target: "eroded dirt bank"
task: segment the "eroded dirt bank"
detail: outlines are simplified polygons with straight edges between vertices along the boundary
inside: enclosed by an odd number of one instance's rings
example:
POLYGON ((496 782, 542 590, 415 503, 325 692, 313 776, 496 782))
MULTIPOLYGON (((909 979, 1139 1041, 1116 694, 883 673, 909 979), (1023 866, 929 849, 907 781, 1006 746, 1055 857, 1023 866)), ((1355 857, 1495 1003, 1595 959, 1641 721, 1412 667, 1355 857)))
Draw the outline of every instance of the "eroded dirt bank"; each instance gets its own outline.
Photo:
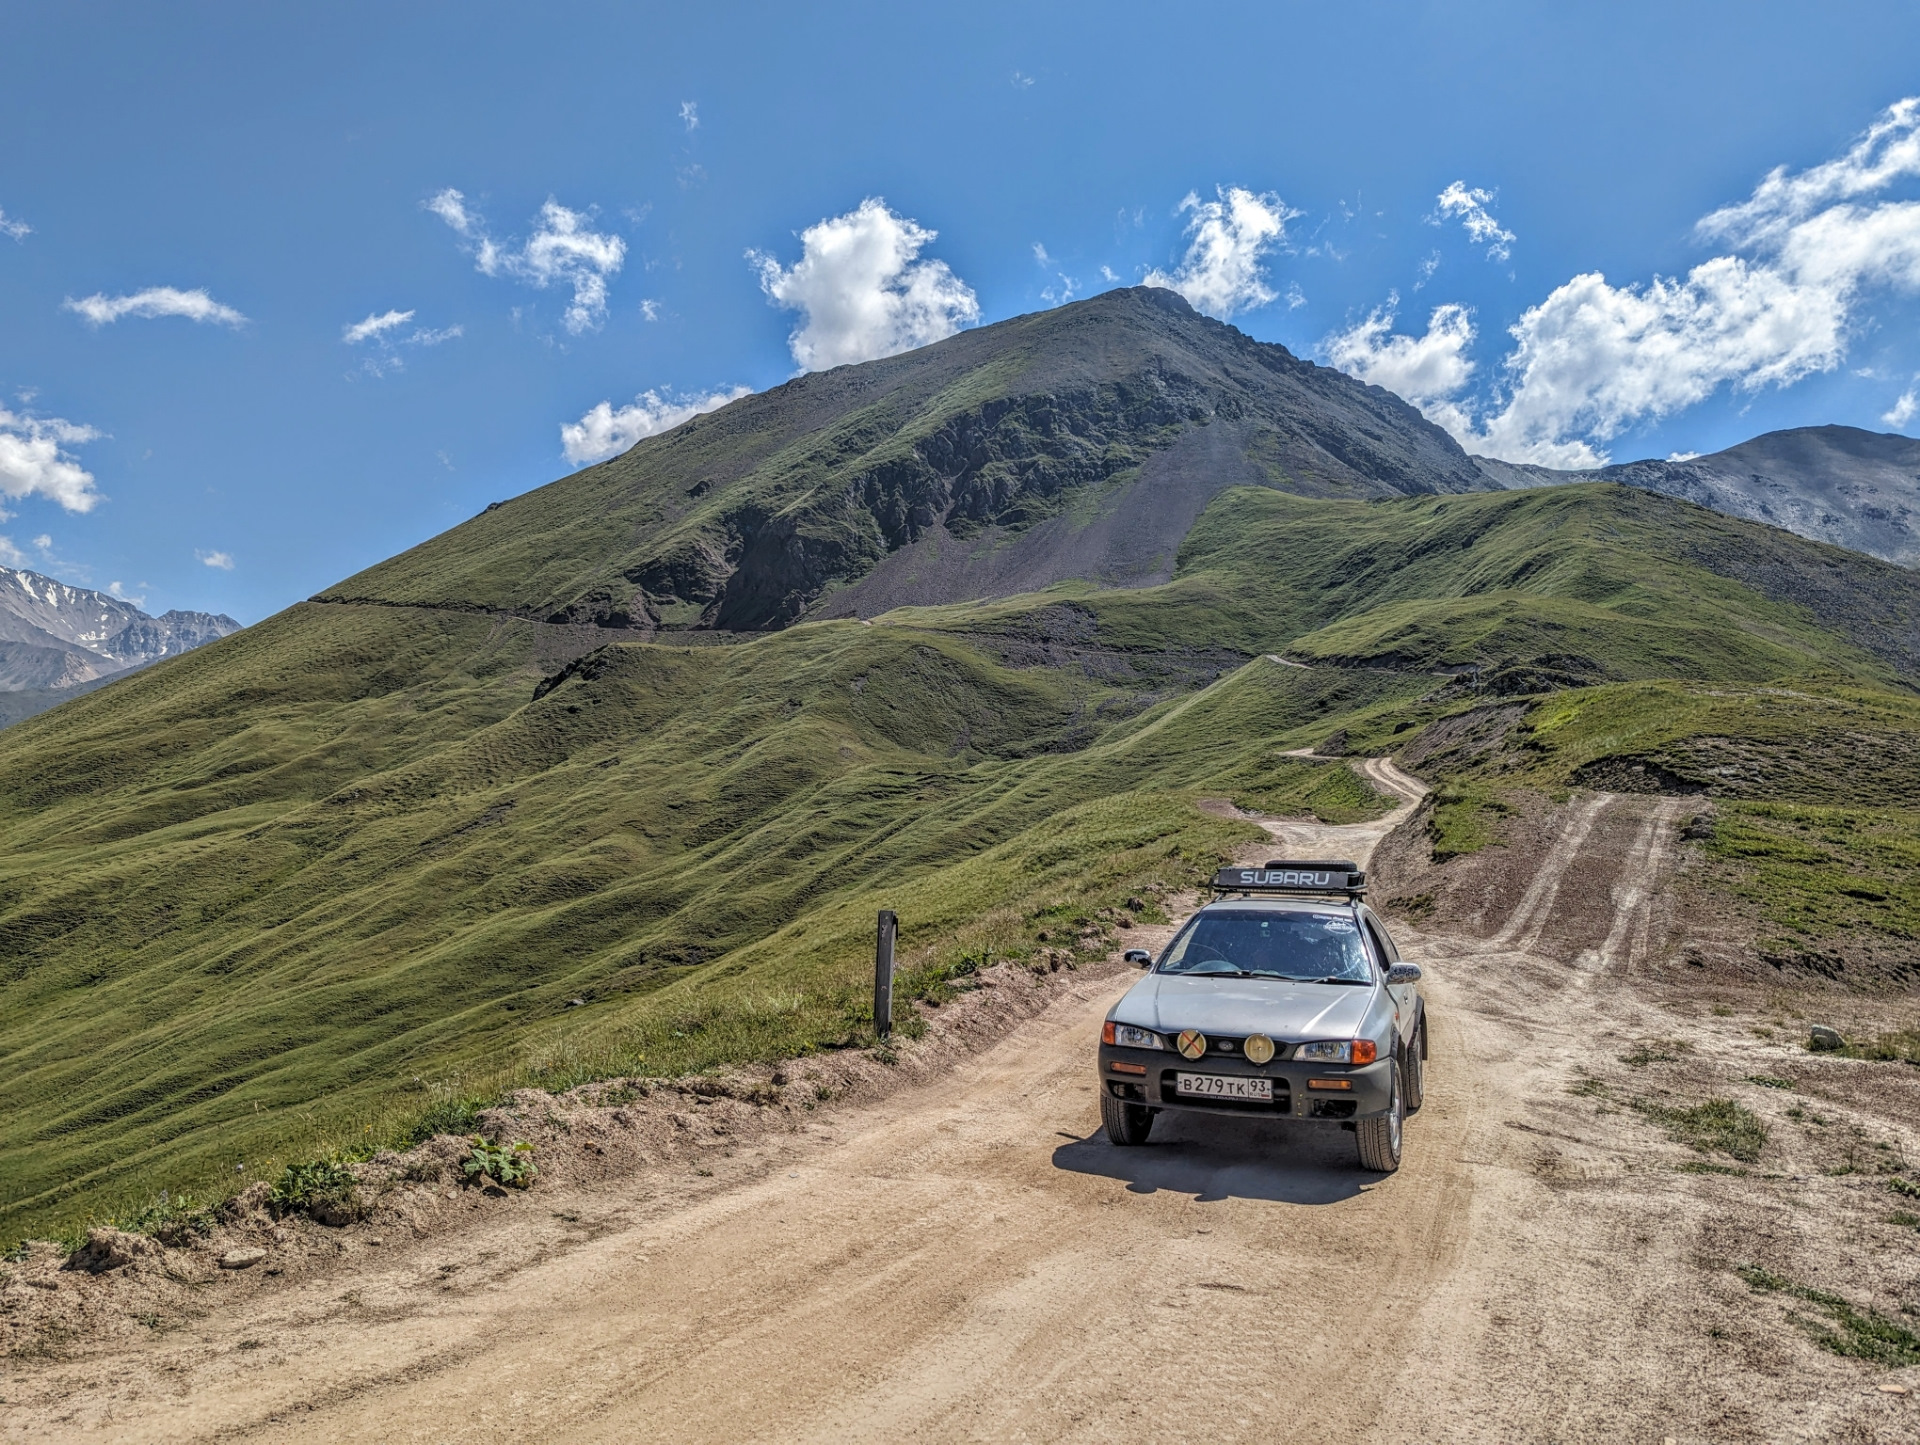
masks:
MULTIPOLYGON (((1916 1156, 1920 1071, 1805 1054, 1801 996, 1726 985, 1703 971, 1656 967, 1673 946, 1670 804, 1587 794, 1550 819, 1530 859, 1491 859, 1482 918, 1397 927, 1404 951, 1426 962, 1433 1029, 1427 1105, 1408 1127, 1408 1164, 1387 1180, 1357 1171, 1350 1134, 1239 1120, 1162 1120, 1148 1149, 1116 1151, 1098 1134, 1090 1062, 1097 1020, 1135 974, 1110 967, 968 996, 903 1065, 914 1076, 888 1096, 771 1116, 747 1100, 684 1107, 702 1148, 647 1135, 648 1168, 556 1179, 507 1200, 442 1199, 412 1227, 341 1231, 351 1256, 283 1280, 208 1278, 175 1319, 5 1364, 5 1438, 343 1440, 1110 1440, 1164 1432, 1183 1438, 1420 1441, 1895 1441, 1920 1437, 1913 1369, 1893 1369, 1821 1350, 1808 1331, 1834 1322, 1804 1295, 1748 1281, 1788 1281, 1912 1323, 1920 1233, 1898 1224, 1887 1164, 1916 1156), (1658 1120, 1709 1097, 1739 1101, 1770 1130, 1754 1161, 1690 1150, 1658 1120), (969 1053, 966 1008, 980 1037, 1011 1027, 997 1043, 969 1053)), ((1278 823, 1278 849, 1368 858, 1386 825, 1344 829, 1278 823)), ((1375 783, 1413 796, 1412 780, 1376 762, 1375 783)))

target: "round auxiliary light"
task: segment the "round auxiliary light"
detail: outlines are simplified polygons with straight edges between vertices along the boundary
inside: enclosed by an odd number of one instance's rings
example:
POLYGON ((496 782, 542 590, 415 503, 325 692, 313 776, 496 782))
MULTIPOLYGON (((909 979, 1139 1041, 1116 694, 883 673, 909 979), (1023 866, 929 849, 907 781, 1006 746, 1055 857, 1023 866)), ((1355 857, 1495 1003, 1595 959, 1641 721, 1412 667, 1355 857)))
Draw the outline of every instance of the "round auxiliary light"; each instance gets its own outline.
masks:
POLYGON ((1190 1029, 1182 1031, 1177 1037, 1177 1050, 1188 1060, 1196 1060, 1202 1057, 1206 1051, 1207 1041, 1204 1034, 1197 1030, 1190 1029))
POLYGON ((1259 1032, 1247 1038, 1243 1046, 1244 1056, 1251 1062, 1257 1065, 1264 1065, 1272 1059, 1275 1053, 1275 1045, 1269 1037, 1259 1032))

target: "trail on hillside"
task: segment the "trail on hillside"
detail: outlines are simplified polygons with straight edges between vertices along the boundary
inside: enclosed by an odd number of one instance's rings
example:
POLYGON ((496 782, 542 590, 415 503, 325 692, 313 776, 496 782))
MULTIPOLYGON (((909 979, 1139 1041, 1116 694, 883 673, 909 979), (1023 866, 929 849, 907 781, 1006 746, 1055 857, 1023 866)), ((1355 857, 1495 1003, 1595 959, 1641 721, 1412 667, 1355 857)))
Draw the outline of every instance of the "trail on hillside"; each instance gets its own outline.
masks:
MULTIPOLYGON (((1701 1178, 1621 1164, 1651 1136, 1630 1112, 1572 1116, 1568 1081, 1620 1048, 1656 1011, 1625 986, 1644 951, 1675 813, 1671 803, 1601 795, 1576 805, 1513 913, 1491 940, 1397 929, 1404 952, 1426 963, 1432 1034, 1426 1105, 1408 1126, 1406 1165, 1385 1179, 1356 1169, 1352 1135, 1277 1122, 1162 1115, 1149 1148, 1113 1149, 1098 1130, 1092 1050, 1100 1019, 1133 970, 1078 977, 1052 1007, 937 1084, 829 1113, 803 1135, 742 1150, 704 1192, 672 1177, 563 1198, 532 1195, 472 1235, 396 1249, 348 1290, 340 1280, 214 1312, 179 1337, 14 1378, 4 1438, 69 1433, 99 1440, 1086 1441, 1154 1437, 1317 1441, 1810 1439, 1898 1403, 1831 1391, 1795 1357, 1717 1344, 1752 1326, 1742 1286, 1699 1271, 1701 1241, 1726 1222, 1701 1178), (516 1259, 516 1215, 535 1208, 572 1222, 578 1235, 543 1259, 516 1259)), ((1378 842, 1418 806, 1422 785, 1380 758, 1358 766, 1402 806, 1371 824, 1264 823, 1282 851, 1368 860, 1378 842)))

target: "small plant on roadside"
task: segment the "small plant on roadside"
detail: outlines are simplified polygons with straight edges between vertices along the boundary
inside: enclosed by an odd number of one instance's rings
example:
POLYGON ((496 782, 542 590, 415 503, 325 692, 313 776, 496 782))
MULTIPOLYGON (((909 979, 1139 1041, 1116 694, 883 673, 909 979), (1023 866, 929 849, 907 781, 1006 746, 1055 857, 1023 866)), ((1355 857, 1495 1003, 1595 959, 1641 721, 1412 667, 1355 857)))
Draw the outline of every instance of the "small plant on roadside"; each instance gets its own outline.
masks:
POLYGON ((471 1151, 462 1164, 463 1171, 471 1180, 490 1179, 504 1186, 523 1189, 530 1186, 538 1172, 533 1159, 533 1145, 524 1141, 511 1144, 493 1144, 476 1135, 471 1138, 471 1151))
POLYGON ((1891 1032, 1881 1033, 1870 1041, 1848 1041, 1839 1050, 1844 1056, 1882 1062, 1902 1062, 1920 1066, 1920 1027, 1891 1032))
POLYGON ((1867 1360, 1893 1368, 1920 1364, 1920 1337, 1890 1318, 1870 1309, 1858 1309, 1841 1296, 1807 1287, 1756 1266, 1742 1266, 1735 1271, 1755 1292, 1784 1294, 1817 1307, 1835 1329, 1816 1319, 1789 1311, 1789 1318, 1821 1347, 1839 1355, 1867 1360))
POLYGON ((401 1148, 422 1143, 439 1135, 470 1133, 477 1123, 480 1111, 488 1106, 489 1101, 476 1097, 443 1098, 426 1109, 402 1132, 400 1139, 401 1148))
POLYGON ((1690 1052, 1690 1046, 1681 1040, 1663 1039, 1639 1041, 1631 1052, 1620 1057, 1621 1062, 1631 1067, 1644 1067, 1650 1064, 1678 1062, 1683 1055, 1690 1052))
POLYGON ((113 1218, 112 1225, 127 1232, 145 1234, 173 1247, 183 1247, 195 1239, 210 1236, 215 1223, 212 1207, 185 1193, 176 1194, 163 1190, 156 1198, 139 1211, 113 1218))
POLYGON ((1901 1196, 1913 1198, 1920 1198, 1920 1184, 1912 1180, 1897 1176, 1886 1180, 1889 1190, 1901 1196))
POLYGON ((269 1206, 277 1218, 301 1211, 325 1222, 341 1222, 357 1213, 359 1206, 357 1181, 351 1169, 336 1160, 289 1164, 275 1182, 269 1196, 269 1206))
POLYGON ((1766 1088, 1791 1091, 1796 1088, 1795 1082, 1790 1079, 1766 1075, 1747 1076, 1747 1081, 1766 1088))
POLYGON ((1713 1099, 1691 1107, 1666 1106, 1642 1099, 1632 1106, 1645 1117, 1666 1129, 1671 1137, 1703 1153, 1719 1150, 1744 1163, 1756 1162, 1768 1138, 1767 1128, 1753 1112, 1730 1100, 1713 1099))

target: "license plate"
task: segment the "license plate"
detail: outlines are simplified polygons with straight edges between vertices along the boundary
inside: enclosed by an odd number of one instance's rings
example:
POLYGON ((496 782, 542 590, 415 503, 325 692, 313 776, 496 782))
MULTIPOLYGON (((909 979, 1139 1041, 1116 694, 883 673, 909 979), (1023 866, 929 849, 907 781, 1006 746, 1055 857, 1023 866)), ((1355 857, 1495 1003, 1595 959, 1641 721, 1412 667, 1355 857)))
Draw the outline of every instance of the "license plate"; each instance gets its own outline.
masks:
POLYGON ((1180 1096, 1265 1101, 1270 1102, 1272 1098, 1272 1086, 1270 1080, 1263 1078, 1205 1075, 1181 1073, 1176 1076, 1176 1091, 1180 1096))

